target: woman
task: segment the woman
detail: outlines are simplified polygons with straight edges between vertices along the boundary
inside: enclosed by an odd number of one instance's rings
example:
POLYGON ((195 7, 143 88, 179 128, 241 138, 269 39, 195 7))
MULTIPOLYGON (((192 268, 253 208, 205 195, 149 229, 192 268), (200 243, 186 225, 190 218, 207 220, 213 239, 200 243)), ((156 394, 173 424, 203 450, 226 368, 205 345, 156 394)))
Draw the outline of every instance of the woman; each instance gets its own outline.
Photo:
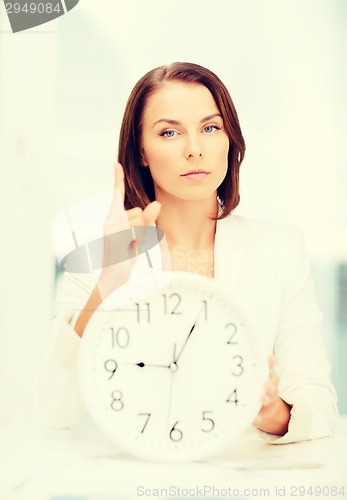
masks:
MULTIPOLYGON (((171 269, 193 272, 214 278, 252 318, 259 328, 270 356, 270 378, 265 388, 261 410, 253 423, 262 437, 273 443, 285 443, 331 435, 337 416, 336 395, 329 379, 329 368, 321 338, 321 314, 315 300, 313 283, 300 231, 293 227, 261 223, 231 214, 239 201, 239 169, 245 154, 245 146, 236 111, 227 89, 215 74, 203 67, 188 63, 176 63, 151 70, 137 83, 128 100, 121 128, 114 200, 105 225, 105 234, 120 231, 126 227, 156 224, 165 234, 171 269)), ((77 385, 75 362, 81 338, 90 317, 107 296, 129 279, 134 258, 122 263, 104 266, 97 283, 80 275, 66 274, 62 283, 61 298, 62 308, 57 321, 58 335, 53 356, 39 385, 39 400, 49 423, 56 427, 69 426, 80 418, 83 408, 77 385), (52 390, 57 395, 53 406, 48 395, 52 390)), ((128 240, 129 251, 136 242, 128 240)), ((104 257, 107 261, 107 248, 104 257)))

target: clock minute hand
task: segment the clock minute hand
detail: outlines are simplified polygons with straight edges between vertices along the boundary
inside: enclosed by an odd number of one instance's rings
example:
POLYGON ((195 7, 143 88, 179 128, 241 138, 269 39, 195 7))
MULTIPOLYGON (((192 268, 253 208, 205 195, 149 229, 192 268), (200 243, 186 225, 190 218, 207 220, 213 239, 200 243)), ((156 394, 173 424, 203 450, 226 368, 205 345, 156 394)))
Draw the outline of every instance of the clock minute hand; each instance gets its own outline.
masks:
POLYGON ((177 356, 175 360, 174 358, 174 363, 177 363, 187 343, 197 324, 200 317, 201 311, 200 311, 198 316, 190 330, 190 331, 186 339, 177 356))

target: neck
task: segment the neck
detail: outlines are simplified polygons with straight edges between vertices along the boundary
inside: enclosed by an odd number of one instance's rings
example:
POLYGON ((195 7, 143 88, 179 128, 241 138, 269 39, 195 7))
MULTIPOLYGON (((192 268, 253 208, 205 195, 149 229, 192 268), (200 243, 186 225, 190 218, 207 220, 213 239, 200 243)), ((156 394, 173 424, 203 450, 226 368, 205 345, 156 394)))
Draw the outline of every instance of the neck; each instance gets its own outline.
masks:
POLYGON ((161 211, 157 221, 157 226, 164 231, 169 248, 172 248, 178 245, 182 245, 187 248, 201 249, 213 246, 216 226, 216 221, 210 218, 217 216, 218 204, 215 197, 212 197, 208 200, 180 200, 176 198, 163 202, 161 211))

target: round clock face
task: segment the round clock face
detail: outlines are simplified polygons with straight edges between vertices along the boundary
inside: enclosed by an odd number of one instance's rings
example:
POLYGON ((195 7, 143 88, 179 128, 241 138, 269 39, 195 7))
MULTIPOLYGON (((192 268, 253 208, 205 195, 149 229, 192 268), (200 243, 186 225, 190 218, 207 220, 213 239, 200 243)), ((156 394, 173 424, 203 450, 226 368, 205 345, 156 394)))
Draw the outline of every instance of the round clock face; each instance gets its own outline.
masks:
POLYGON ((83 337, 79 361, 79 376, 82 394, 89 412, 96 423, 118 446, 142 458, 164 461, 179 461, 201 459, 226 447, 250 425, 260 408, 260 399, 268 371, 267 363, 258 339, 244 316, 211 279, 189 273, 168 273, 170 278, 165 286, 156 292, 121 309, 95 312, 88 324, 83 337))

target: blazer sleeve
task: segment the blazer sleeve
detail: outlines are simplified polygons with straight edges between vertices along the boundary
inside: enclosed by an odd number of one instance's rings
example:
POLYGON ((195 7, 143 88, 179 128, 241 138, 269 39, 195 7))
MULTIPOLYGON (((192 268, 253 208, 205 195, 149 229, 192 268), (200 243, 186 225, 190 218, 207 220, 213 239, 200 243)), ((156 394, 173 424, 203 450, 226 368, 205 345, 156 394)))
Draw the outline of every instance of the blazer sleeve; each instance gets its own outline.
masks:
MULTIPOLYGON (((78 356, 82 340, 73 329, 80 311, 84 307, 96 285, 96 276, 92 273, 71 273, 65 272, 59 287, 59 292, 57 304, 57 316, 52 323, 51 339, 52 345, 44 362, 35 385, 35 393, 36 407, 45 424, 53 428, 66 428, 77 424, 86 411, 79 387, 77 367, 78 356)), ((112 304, 124 304, 131 299, 136 281, 130 280, 114 292, 112 304)), ((137 261, 132 271, 132 276, 138 277, 140 283, 143 276, 143 269, 148 270, 147 257, 143 254, 137 261)), ((152 260, 155 266, 161 268, 161 255, 158 247, 154 247, 151 253, 152 260)))
POLYGON ((293 249, 290 260, 284 271, 283 293, 277 331, 274 344, 274 354, 277 361, 274 371, 279 383, 279 396, 292 407, 288 431, 284 436, 271 435, 258 430, 261 437, 274 444, 281 444, 318 438, 332 435, 338 416, 335 390, 330 380, 330 365, 328 361, 322 335, 322 314, 316 300, 313 280, 311 275, 309 258, 304 245, 302 232, 293 226, 289 243, 293 249))
POLYGON ((93 279, 88 275, 65 273, 61 281, 58 302, 58 315, 52 322, 51 335, 52 345, 39 373, 35 388, 35 397, 37 410, 44 423, 50 427, 58 429, 67 428, 79 422, 85 411, 84 405, 79 388, 77 370, 77 362, 81 339, 77 334, 73 327, 79 313, 90 296, 93 286, 93 279))

